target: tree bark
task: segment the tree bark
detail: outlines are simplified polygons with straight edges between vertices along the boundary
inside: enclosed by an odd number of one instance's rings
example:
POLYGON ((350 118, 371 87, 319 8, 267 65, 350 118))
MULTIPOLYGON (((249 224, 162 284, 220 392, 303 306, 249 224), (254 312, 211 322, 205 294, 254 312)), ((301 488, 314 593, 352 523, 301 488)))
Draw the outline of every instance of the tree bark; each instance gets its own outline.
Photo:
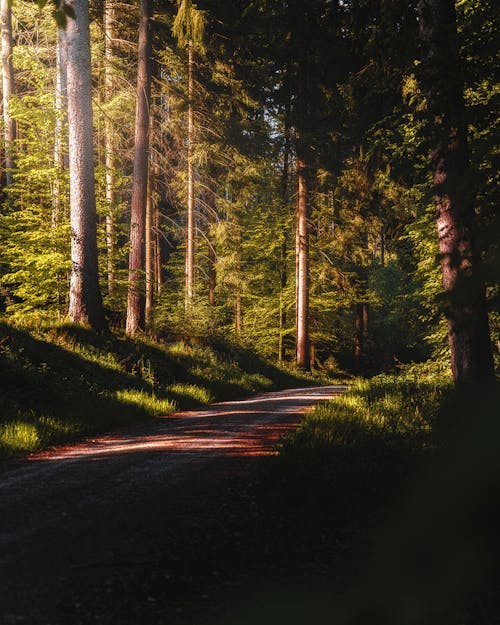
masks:
MULTIPOLYGON (((114 173, 115 167, 115 155, 113 139, 113 125, 110 119, 106 116, 104 129, 106 186, 106 201, 107 205, 106 224, 107 270, 108 294, 112 294, 114 287, 115 231, 115 206, 116 202, 114 173)), ((115 13, 114 0, 105 0, 104 5, 105 64, 104 71, 104 88, 106 102, 113 98, 113 67, 112 69, 115 13)))
MULTIPOLYGON (((210 226, 213 222, 213 215, 210 210, 207 217, 209 228, 209 233, 207 234, 208 258, 208 300, 210 306, 215 306, 216 302, 216 298, 215 294, 217 277, 216 264, 216 256, 215 243, 210 233, 210 226)), ((211 194, 213 196, 212 191, 211 194)))
POLYGON ((64 28, 58 28, 56 72, 55 99, 55 109, 56 117, 55 122, 54 145, 54 161, 57 171, 54 186, 52 221, 53 227, 58 223, 61 210, 60 175, 68 166, 68 157, 64 142, 65 129, 67 122, 67 55, 66 32, 64 28))
POLYGON ((365 356, 366 341, 368 334, 369 306, 367 302, 360 302, 356 304, 355 338, 355 357, 358 367, 362 367, 365 356))
POLYGON ((102 329, 104 325, 104 316, 98 278, 95 189, 94 184, 92 94, 88 0, 73 0, 71 3, 76 19, 68 18, 66 30, 67 54, 67 91, 69 146, 71 249, 72 268, 70 281, 69 316, 71 321, 90 325, 96 329, 102 329))
MULTIPOLYGON (((159 203, 157 203, 154 210, 154 266, 155 292, 159 295, 161 292, 163 280, 162 271, 162 249, 161 226, 161 215, 159 203)), ((158 166, 155 164, 155 176, 158 176, 158 166)))
POLYGON ((297 263, 297 324, 296 353, 297 365, 304 369, 310 369, 309 310, 309 258, 308 223, 309 213, 307 179, 307 165, 303 157, 297 150, 297 159, 298 196, 297 209, 297 247, 296 251, 297 263))
POLYGON ((145 238, 145 272, 146 288, 145 311, 145 323, 147 328, 151 324, 153 307, 154 281, 153 250, 153 241, 152 232, 153 228, 154 210, 152 192, 153 172, 150 166, 148 174, 146 209, 145 238))
POLYGON ((309 43, 307 33, 310 16, 302 7, 300 3, 294 3, 295 19, 296 57, 297 61, 296 78, 296 113, 295 117, 296 141, 297 197, 296 222, 296 362, 298 367, 309 371, 311 362, 309 329, 310 325, 309 304, 309 215, 308 178, 310 154, 309 143, 309 118, 310 114, 309 97, 309 55, 307 47, 309 43))
POLYGON ((2 66, 3 112, 4 127, 5 173, 6 186, 12 185, 12 171, 15 166, 13 156, 13 143, 16 138, 16 124, 10 113, 10 99, 14 91, 14 73, 12 56, 13 52, 12 19, 10 4, 9 0, 0 0, 1 40, 2 66))
POLYGON ((474 200, 472 193, 472 175, 469 162, 462 80, 458 55, 455 8, 453 0, 419 0, 420 35, 425 49, 421 72, 422 85, 426 93, 431 145, 430 159, 433 176, 434 196, 444 292, 444 309, 448 322, 448 333, 454 382, 457 387, 466 387, 478 382, 494 380, 494 371, 480 254, 475 241, 475 223, 474 200))
POLYGON ((152 0, 141 0, 141 8, 139 32, 137 90, 134 155, 133 183, 131 207, 130 244, 126 331, 128 336, 134 336, 140 326, 142 319, 142 300, 141 273, 143 266, 143 252, 145 223, 145 209, 147 193, 149 142, 149 127, 151 80, 151 61, 152 35, 151 20, 153 9, 152 0))
POLYGON ((186 248, 185 279, 185 306, 187 311, 192 302, 194 291, 195 232, 194 180, 193 161, 194 122, 193 111, 193 42, 189 40, 188 49, 188 131, 187 154, 187 225, 186 248))
MULTIPOLYGON (((287 317, 284 302, 284 293, 287 283, 288 278, 287 273, 287 233, 285 229, 283 233, 283 241, 280 249, 279 272, 279 281, 280 285, 279 298, 279 333, 278 356, 278 363, 284 363, 286 356, 286 349, 284 341, 284 334, 286 327, 287 317)), ((290 104, 287 103, 285 113, 284 140, 283 168, 281 179, 281 197, 284 215, 288 214, 288 195, 289 173, 290 147, 290 130, 289 126, 290 108, 290 104)))

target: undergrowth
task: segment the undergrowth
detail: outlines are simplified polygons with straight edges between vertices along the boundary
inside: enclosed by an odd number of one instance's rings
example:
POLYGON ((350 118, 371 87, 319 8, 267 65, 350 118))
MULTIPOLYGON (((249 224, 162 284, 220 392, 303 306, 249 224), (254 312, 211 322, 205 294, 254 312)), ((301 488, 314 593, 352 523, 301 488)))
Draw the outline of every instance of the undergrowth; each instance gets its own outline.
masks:
POLYGON ((157 342, 145 336, 132 340, 118 334, 99 334, 76 325, 66 324, 22 328, 0 322, 0 377, 2 389, 0 397, 0 457, 6 457, 35 450, 83 436, 105 431, 117 426, 166 415, 176 410, 199 407, 214 401, 245 396, 259 391, 307 383, 305 379, 273 366, 249 350, 220 340, 215 344, 176 342, 157 342))
POLYGON ((321 532, 334 534, 333 559, 322 564, 338 572, 334 559, 347 552, 352 570, 343 569, 343 596, 330 605, 330 616, 335 624, 434 625, 491 625, 500 614, 498 588, 500 583, 498 525, 500 518, 498 495, 500 488, 500 422, 498 416, 499 386, 480 386, 465 392, 454 391, 448 371, 436 362, 404 367, 399 373, 355 381, 346 393, 308 413, 301 427, 284 440, 278 457, 271 460, 266 475, 267 496, 273 505, 290 511, 303 510, 302 528, 312 519, 320 519, 321 532))

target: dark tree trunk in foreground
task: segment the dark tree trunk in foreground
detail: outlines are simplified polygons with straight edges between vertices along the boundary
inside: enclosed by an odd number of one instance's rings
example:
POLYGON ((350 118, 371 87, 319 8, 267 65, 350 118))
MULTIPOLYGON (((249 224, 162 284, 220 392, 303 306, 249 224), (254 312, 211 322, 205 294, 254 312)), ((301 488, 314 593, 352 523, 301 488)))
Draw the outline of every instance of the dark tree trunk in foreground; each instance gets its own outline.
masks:
POLYGON ((71 321, 90 325, 96 329, 104 327, 104 315, 98 280, 98 269, 96 227, 96 210, 94 180, 92 94, 88 4, 88 0, 75 0, 71 3, 76 19, 68 18, 66 30, 67 62, 67 94, 69 145, 70 199, 71 215, 71 254, 72 266, 70 283, 69 316, 71 321))
POLYGON ((459 71, 455 8, 452 0, 421 0, 418 5, 420 22, 420 34, 426 52, 421 72, 422 84, 426 93, 431 137, 431 155, 439 246, 443 279, 444 293, 453 376, 456 387, 464 387, 482 381, 494 379, 494 372, 486 304, 484 279, 482 275, 480 254, 476 246, 474 234, 475 216, 473 204, 472 182, 467 145, 467 130, 464 113, 463 84, 459 71))
POLYGON ((141 273, 143 262, 143 252, 145 225, 145 212, 147 195, 148 173, 150 93, 151 89, 151 60, 152 38, 151 26, 152 8, 152 0, 141 0, 141 12, 139 32, 137 90, 133 182, 131 208, 130 247, 126 330, 127 336, 134 336, 140 325, 142 318, 142 286, 141 273))
POLYGON ((16 137, 16 127, 15 122, 10 113, 10 99, 14 91, 14 73, 12 56, 13 50, 12 25, 12 15, 9 0, 0 0, 1 34, 2 76, 3 102, 4 135, 5 151, 5 178, 7 186, 12 185, 12 170, 14 167, 14 163, 12 150, 14 141, 16 137))

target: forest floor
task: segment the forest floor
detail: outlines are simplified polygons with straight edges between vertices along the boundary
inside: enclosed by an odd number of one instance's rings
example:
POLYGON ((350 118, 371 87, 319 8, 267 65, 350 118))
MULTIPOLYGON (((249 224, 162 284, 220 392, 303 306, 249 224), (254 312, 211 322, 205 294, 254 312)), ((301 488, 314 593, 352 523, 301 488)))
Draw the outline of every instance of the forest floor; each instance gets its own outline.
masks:
POLYGON ((310 617, 310 596, 301 607, 294 603, 291 615, 283 613, 305 576, 317 588, 332 579, 325 559, 342 559, 342 536, 336 534, 330 519, 308 519, 308 511, 299 505, 293 510, 280 510, 258 495, 266 478, 265 464, 282 436, 294 428, 307 408, 344 390, 342 386, 327 386, 266 393, 250 399, 214 404, 203 410, 174 414, 146 425, 124 428, 111 434, 33 454, 23 460, 6 460, 0 466, 0 576, 1 580, 0 623, 4 625, 15 623, 45 625, 102 623, 115 625, 231 623, 264 622, 301 622, 300 608, 310 617))

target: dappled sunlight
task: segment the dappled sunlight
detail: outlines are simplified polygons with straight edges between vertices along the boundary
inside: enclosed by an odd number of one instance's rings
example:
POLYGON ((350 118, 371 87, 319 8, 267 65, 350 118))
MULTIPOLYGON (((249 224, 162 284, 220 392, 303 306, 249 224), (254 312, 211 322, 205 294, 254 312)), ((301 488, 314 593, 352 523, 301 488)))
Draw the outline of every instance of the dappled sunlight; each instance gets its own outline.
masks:
POLYGON ((107 460, 120 455, 153 453, 164 456, 165 462, 182 455, 197 458, 207 458, 217 456, 250 456, 275 454, 277 445, 284 434, 299 423, 299 414, 320 400, 330 398, 344 389, 341 385, 309 389, 305 388, 289 391, 264 394, 258 397, 241 401, 231 401, 214 404, 207 409, 178 413, 160 418, 145 430, 135 429, 86 441, 80 444, 62 447, 53 451, 34 453, 29 458, 31 462, 49 462, 87 460, 107 460))

